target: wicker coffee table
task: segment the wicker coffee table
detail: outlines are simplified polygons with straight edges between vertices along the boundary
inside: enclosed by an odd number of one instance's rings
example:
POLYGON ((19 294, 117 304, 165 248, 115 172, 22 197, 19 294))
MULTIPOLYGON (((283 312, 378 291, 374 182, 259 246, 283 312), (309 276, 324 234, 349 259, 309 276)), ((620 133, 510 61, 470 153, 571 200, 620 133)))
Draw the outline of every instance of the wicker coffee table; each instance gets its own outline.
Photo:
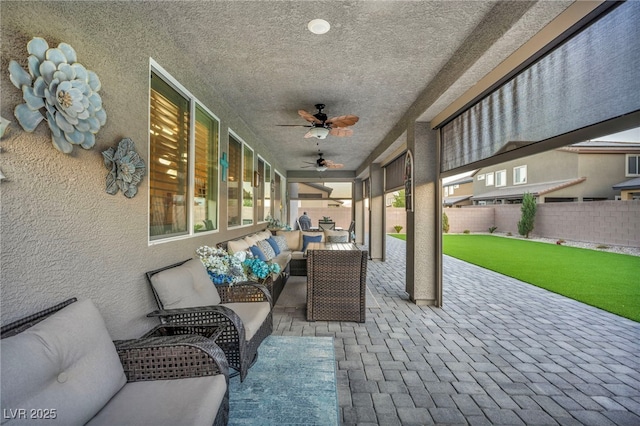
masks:
POLYGON ((346 321, 365 322, 366 300, 366 273, 368 253, 366 250, 360 250, 354 243, 309 243, 307 250, 307 320, 312 321, 322 320, 327 321, 346 321))

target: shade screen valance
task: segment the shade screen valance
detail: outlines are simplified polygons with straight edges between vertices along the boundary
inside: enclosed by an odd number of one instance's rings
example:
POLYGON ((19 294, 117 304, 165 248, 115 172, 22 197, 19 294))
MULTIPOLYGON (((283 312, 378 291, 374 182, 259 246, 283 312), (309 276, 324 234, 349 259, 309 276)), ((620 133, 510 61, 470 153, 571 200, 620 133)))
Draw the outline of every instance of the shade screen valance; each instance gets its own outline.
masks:
POLYGON ((404 186, 405 160, 405 154, 404 154, 384 166, 385 170, 385 192, 399 189, 404 186))
POLYGON ((449 171, 488 158, 506 150, 541 141, 628 114, 640 110, 640 6, 640 2, 628 1, 615 8, 544 56, 441 128, 442 154, 441 171, 449 171))

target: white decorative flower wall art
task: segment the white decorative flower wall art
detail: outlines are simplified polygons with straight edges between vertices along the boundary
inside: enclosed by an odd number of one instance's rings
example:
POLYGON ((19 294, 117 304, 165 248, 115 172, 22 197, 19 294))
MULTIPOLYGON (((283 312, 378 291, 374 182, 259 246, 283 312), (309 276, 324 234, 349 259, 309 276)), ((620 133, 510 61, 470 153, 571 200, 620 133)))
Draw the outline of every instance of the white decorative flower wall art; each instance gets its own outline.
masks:
POLYGON ((85 149, 91 149, 95 143, 95 135, 106 122, 106 113, 102 106, 102 100, 99 94, 101 83, 95 72, 88 70, 78 62, 75 50, 68 43, 60 43, 57 48, 51 48, 43 38, 35 37, 27 44, 28 58, 28 73, 14 60, 10 61, 9 68, 11 81, 18 88, 22 90, 24 103, 15 108, 14 114, 22 128, 28 132, 33 132, 43 119, 47 122, 52 133, 52 142, 55 148, 66 154, 72 153, 74 145, 79 145, 85 149))

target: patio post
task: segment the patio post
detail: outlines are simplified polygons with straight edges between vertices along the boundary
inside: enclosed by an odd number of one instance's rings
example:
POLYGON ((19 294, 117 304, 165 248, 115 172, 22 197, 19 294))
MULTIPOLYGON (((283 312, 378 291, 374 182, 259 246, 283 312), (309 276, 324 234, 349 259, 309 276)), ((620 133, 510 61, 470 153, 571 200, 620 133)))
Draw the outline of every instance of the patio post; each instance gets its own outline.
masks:
POLYGON ((440 220, 441 207, 440 202, 439 163, 437 131, 431 130, 429 123, 417 122, 407 129, 407 147, 412 153, 414 162, 413 169, 413 211, 407 210, 407 232, 406 290, 412 301, 418 305, 430 305, 441 306, 441 270, 442 266, 440 220))
POLYGON ((371 212, 369 230, 369 254, 371 259, 385 261, 385 237, 386 239, 385 226, 384 179, 384 170, 379 163, 370 164, 370 169, 371 195, 371 204, 370 208, 371 212))

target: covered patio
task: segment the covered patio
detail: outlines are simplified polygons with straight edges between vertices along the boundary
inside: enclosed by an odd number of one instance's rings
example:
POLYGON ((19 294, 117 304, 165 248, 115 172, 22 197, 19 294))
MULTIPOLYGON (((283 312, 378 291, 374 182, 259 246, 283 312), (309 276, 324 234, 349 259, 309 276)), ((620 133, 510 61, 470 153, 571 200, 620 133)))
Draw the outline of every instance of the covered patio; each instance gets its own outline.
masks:
POLYGON ((381 308, 368 308, 366 323, 307 322, 303 310, 275 306, 274 314, 274 335, 334 337, 338 374, 338 395, 343 425, 365 424, 396 425, 424 424, 519 425, 530 424, 559 425, 638 425, 640 418, 640 324, 485 269, 445 256, 444 261, 445 306, 441 309, 417 306, 409 301, 403 288, 402 274, 405 258, 405 242, 388 236, 386 262, 370 261, 367 283, 381 308))
POLYGON ((159 323, 147 314, 159 308, 144 273, 195 257, 196 250, 265 232, 272 223, 295 225, 289 183, 347 182, 352 190, 349 222, 353 222, 358 244, 368 243, 368 284, 380 306, 368 309, 366 323, 306 322, 304 312, 276 306, 273 326, 275 335, 333 336, 336 344, 341 416, 344 424, 639 424, 640 408, 639 325, 442 255, 442 179, 469 170, 638 126, 640 118, 639 3, 598 1, 157 1, 2 1, 0 5, 2 120, 0 187, 0 322, 5 325, 72 297, 95 302, 112 340, 138 339, 159 323), (402 187, 407 189, 406 244, 386 237, 385 195, 402 187), (307 23, 325 17, 332 25, 327 34, 313 33, 307 23), (313 118, 314 104, 320 114, 325 105, 329 120, 313 118), (326 139, 305 136, 321 128, 326 139), (515 141, 525 145, 504 151, 515 141))

